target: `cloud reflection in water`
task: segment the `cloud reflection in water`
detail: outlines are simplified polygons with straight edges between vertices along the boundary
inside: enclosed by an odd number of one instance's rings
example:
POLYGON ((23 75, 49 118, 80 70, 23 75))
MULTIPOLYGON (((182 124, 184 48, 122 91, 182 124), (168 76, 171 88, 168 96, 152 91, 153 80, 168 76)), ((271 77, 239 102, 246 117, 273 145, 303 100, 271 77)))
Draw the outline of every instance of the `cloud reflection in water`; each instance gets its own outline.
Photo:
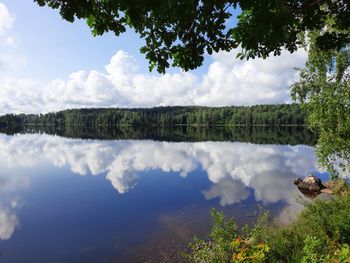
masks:
POLYGON ((28 178, 24 178, 19 176, 15 174, 11 176, 9 175, 4 175, 0 171, 0 232, 0 240, 6 240, 10 239, 19 223, 18 218, 16 214, 16 210, 21 206, 21 199, 18 193, 28 187, 29 182, 28 178))
MULTIPOLYGON (((57 167, 68 166, 72 172, 82 175, 90 174, 95 175, 104 174, 119 194, 124 194, 131 190, 137 183, 140 172, 159 169, 164 172, 175 172, 184 177, 197 169, 204 169, 212 186, 208 189, 203 189, 204 198, 208 200, 218 198, 221 206, 230 205, 245 200, 250 196, 247 187, 252 188, 255 200, 268 204, 283 201, 292 209, 295 203, 293 194, 296 189, 292 183, 294 178, 303 176, 308 172, 318 171, 313 148, 308 146, 270 145, 257 145, 248 143, 224 142, 205 142, 191 143, 185 142, 177 143, 149 141, 134 141, 128 140, 118 141, 85 140, 64 138, 55 136, 26 134, 14 136, 0 135, 0 164, 8 169, 20 166, 25 167, 31 167, 43 162, 48 162, 57 167)), ((18 224, 18 220, 12 209, 11 205, 0 203, 0 239, 9 239, 18 224)), ((18 182, 18 187, 22 184, 18 182)))

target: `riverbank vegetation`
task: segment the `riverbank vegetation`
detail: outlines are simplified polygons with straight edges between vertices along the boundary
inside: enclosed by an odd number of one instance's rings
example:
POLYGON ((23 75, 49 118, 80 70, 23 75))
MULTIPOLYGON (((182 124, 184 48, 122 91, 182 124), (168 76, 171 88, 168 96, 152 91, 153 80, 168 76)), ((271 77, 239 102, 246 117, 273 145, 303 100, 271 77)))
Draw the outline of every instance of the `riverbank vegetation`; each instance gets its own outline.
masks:
POLYGON ((250 227, 245 226, 240 230, 233 219, 226 219, 223 213, 212 209, 213 224, 212 229, 207 239, 196 239, 191 245, 191 252, 188 256, 189 262, 272 262, 319 263, 323 262, 336 263, 350 263, 350 222, 349 218, 350 212, 350 189, 348 184, 344 181, 338 179, 335 189, 336 195, 332 198, 324 200, 317 198, 311 202, 305 203, 305 208, 294 222, 286 226, 279 226, 272 224, 268 217, 268 213, 262 212, 255 225, 250 227))

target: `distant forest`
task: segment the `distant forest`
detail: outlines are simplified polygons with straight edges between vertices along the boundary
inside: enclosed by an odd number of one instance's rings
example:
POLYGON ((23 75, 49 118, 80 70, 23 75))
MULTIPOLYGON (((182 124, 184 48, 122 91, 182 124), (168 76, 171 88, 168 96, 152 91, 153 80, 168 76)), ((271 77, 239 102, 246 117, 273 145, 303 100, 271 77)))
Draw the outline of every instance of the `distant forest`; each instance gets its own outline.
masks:
POLYGON ((0 117, 0 127, 15 127, 31 125, 48 125, 57 127, 70 125, 77 126, 86 126, 90 127, 99 126, 130 126, 137 127, 146 126, 151 127, 174 126, 186 125, 191 126, 298 126, 305 125, 306 114, 297 104, 282 104, 278 105, 267 105, 243 106, 219 107, 183 106, 126 109, 122 108, 102 108, 80 109, 72 109, 56 112, 44 114, 8 114, 0 117))

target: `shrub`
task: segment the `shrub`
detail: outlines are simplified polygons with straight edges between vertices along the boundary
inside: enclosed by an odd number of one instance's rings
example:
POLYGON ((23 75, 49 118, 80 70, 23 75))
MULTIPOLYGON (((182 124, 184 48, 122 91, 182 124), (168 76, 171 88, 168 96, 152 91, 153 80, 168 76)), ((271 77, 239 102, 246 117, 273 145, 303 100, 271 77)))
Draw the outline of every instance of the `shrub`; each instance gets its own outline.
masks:
POLYGON ((195 239, 193 243, 190 246, 192 253, 188 255, 187 259, 191 262, 200 263, 207 263, 244 262, 251 262, 255 263, 264 262, 266 254, 269 250, 269 247, 263 243, 254 241, 254 235, 260 234, 266 229, 262 227, 263 221, 266 219, 262 218, 257 224, 256 227, 251 229, 245 226, 245 236, 242 237, 238 236, 237 226, 235 222, 232 218, 226 219, 223 212, 219 212, 212 208, 211 213, 213 220, 213 224, 208 240, 195 239))

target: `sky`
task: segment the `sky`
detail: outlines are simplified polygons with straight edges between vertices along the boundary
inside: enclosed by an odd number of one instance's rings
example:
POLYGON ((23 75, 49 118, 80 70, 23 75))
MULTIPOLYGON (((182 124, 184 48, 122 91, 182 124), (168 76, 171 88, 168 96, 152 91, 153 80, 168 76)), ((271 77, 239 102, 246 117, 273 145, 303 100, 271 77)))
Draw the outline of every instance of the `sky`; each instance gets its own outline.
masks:
POLYGON ((139 51, 144 42, 139 36, 130 30, 118 38, 111 33, 96 37, 92 36, 90 30, 84 21, 69 22, 62 20, 57 11, 46 7, 40 7, 31 0, 22 1, 0 0, 0 114, 13 113, 42 113, 70 108, 103 107, 144 107, 182 105, 222 106, 265 104, 290 103, 289 86, 298 79, 298 73, 295 68, 304 66, 307 56, 303 49, 291 54, 285 51, 278 57, 270 57, 266 60, 258 59, 248 61, 235 59, 239 49, 228 52, 220 52, 210 56, 206 55, 203 66, 193 71, 184 72, 179 69, 172 68, 164 75, 148 71, 148 63, 139 51))

